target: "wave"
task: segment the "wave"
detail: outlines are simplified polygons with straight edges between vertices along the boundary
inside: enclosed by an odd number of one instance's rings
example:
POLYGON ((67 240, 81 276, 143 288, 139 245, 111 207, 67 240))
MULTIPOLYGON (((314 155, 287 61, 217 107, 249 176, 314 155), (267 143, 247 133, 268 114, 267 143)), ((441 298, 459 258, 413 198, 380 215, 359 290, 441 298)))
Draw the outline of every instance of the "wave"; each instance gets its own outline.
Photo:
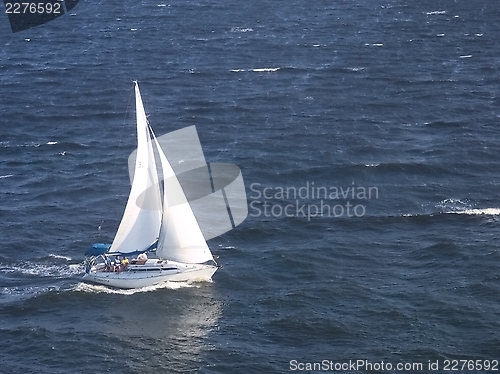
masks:
POLYGON ((136 293, 151 292, 160 289, 174 289, 189 288, 198 287, 195 283, 181 282, 165 282, 160 284, 134 289, 126 289, 110 288, 103 285, 98 285, 81 282, 79 282, 76 286, 70 289, 71 291, 93 293, 121 294, 122 295, 132 295, 136 293))
POLYGON ((450 214, 455 214, 478 215, 500 215, 500 208, 495 207, 479 208, 474 207, 475 204, 473 202, 466 199, 462 200, 458 199, 450 198, 443 200, 435 206, 440 210, 439 213, 450 214))
POLYGON ((219 245, 219 249, 224 250, 231 250, 238 249, 234 246, 225 246, 221 244, 219 245))
POLYGON ((17 143, 5 142, 0 142, 0 147, 5 148, 38 148, 48 146, 56 146, 57 149, 63 148, 67 148, 73 150, 77 150, 87 148, 88 146, 87 144, 79 142, 67 141, 60 142, 58 141, 48 141, 44 143, 34 141, 30 142, 21 142, 17 143))
POLYGON ((279 68, 262 68, 244 69, 233 69, 229 70, 232 72, 244 72, 248 71, 255 72, 275 72, 281 69, 281 68, 277 67, 279 68))
POLYGON ((50 257, 58 259, 63 259, 70 262, 71 258, 67 256, 58 255, 54 254, 49 254, 49 258, 50 257))
POLYGON ((466 199, 462 200, 458 199, 449 198, 441 201, 436 206, 437 211, 430 212, 426 213, 410 213, 402 214, 403 217, 411 217, 434 216, 445 214, 452 214, 475 215, 489 215, 493 216, 500 215, 500 207, 478 208, 473 207, 474 204, 470 201, 466 199))
POLYGON ((500 208, 486 208, 482 209, 469 209, 461 211, 444 212, 444 213, 451 214, 456 214, 477 215, 500 215, 500 208))
POLYGON ((428 12, 425 14, 430 15, 442 15, 448 13, 445 11, 430 11, 432 12, 428 12))
POLYGON ((80 264, 71 264, 67 266, 39 264, 27 262, 27 263, 18 264, 6 266, 7 265, 0 265, 0 273, 11 274, 20 274, 34 276, 38 276, 60 278, 65 278, 74 276, 83 272, 83 266, 80 264))
POLYGON ((257 72, 274 72, 280 70, 280 68, 256 68, 254 69, 250 69, 250 71, 257 72))
POLYGON ((246 28, 236 27, 232 27, 230 31, 233 32, 242 32, 240 33, 251 32, 255 30, 252 28, 246 28))
POLYGON ((47 285, 43 286, 20 286, 0 287, 0 303, 8 303, 25 300, 45 294, 52 292, 57 292, 61 290, 61 287, 57 285, 47 285))
POLYGON ((0 175, 0 179, 8 178, 13 176, 13 174, 10 174, 1 176, 0 175))

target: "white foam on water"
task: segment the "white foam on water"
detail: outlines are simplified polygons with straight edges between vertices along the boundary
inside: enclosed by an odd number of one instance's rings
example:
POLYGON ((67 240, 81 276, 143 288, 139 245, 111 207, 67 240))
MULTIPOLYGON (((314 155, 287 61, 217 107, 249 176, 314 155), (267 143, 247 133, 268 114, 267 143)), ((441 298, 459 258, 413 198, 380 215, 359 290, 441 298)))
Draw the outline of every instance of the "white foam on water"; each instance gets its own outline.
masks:
POLYGON ((68 277, 83 273, 83 265, 79 264, 72 264, 68 266, 64 265, 55 265, 39 264, 27 262, 25 263, 8 266, 0 265, 0 272, 13 274, 14 273, 18 273, 26 275, 36 276, 53 277, 61 278, 68 277))
POLYGON ((0 179, 8 178, 14 176, 11 174, 6 175, 0 176, 0 179))
POLYGON ((49 254, 49 257, 51 257, 59 259, 64 259, 68 261, 72 260, 71 259, 70 257, 58 255, 56 254, 51 254, 53 253, 49 254))
POLYGON ((231 32, 239 32, 243 33, 247 32, 251 32, 255 31, 251 28, 244 28, 236 27, 232 27, 231 30, 231 32))
POLYGON ((218 246, 222 248, 220 249, 236 249, 236 247, 234 246, 226 246, 220 245, 218 246))
POLYGON ((256 72, 274 72, 280 70, 280 68, 254 68, 256 69, 251 69, 251 71, 256 72))
POLYGON ((444 213, 456 214, 477 215, 500 215, 500 208, 486 208, 484 209, 468 209, 461 211, 446 212, 444 213))
POLYGON ((147 292, 154 291, 160 289, 173 289, 188 288, 197 287, 196 284, 185 282, 166 282, 151 286, 144 287, 135 289, 124 289, 110 288, 103 285, 99 285, 81 282, 79 282, 75 287, 69 290, 81 292, 96 293, 118 294, 125 295, 132 295, 136 293, 147 292))
POLYGON ((57 141, 50 141, 45 144, 49 145, 54 145, 58 143, 57 141))
POLYGON ((15 286, 11 287, 0 287, 0 295, 9 297, 7 299, 8 301, 19 300, 24 300, 42 294, 53 291, 59 291, 61 287, 55 286, 15 286))
POLYGON ((428 12, 425 14, 430 15, 439 15, 446 14, 446 11, 430 11, 432 12, 428 12))
POLYGON ((472 203, 467 200, 453 199, 449 198, 442 201, 436 207, 440 208, 441 212, 447 214, 455 214, 478 215, 500 215, 500 208, 474 208, 472 203))

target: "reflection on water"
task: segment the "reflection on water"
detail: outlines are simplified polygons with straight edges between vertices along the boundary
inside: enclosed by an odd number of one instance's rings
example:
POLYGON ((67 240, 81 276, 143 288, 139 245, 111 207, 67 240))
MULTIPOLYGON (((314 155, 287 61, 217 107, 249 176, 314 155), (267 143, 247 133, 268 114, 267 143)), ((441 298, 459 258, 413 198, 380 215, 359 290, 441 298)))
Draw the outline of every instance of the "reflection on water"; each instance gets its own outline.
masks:
POLYGON ((111 289, 101 286, 78 285, 76 289, 82 290, 82 287, 90 287, 94 300, 100 302, 99 308, 99 316, 92 325, 91 330, 103 335, 115 337, 132 348, 129 352, 137 352, 135 359, 129 360, 127 364, 142 372, 157 367, 162 367, 168 362, 169 372, 173 372, 172 363, 176 362, 179 366, 179 370, 191 370, 199 366, 202 353, 210 347, 205 338, 216 326, 221 314, 221 305, 213 296, 212 284, 202 283, 187 284, 170 282, 162 285, 154 286, 136 290, 121 290, 111 289), (141 359, 147 356, 147 362, 141 359))
MULTIPOLYGON (((58 357, 74 357, 74 365, 85 365, 89 372, 120 371, 118 372, 156 373, 160 371, 172 373, 196 370, 202 366, 206 351, 210 351, 209 336, 211 331, 216 329, 222 310, 221 304, 213 295, 214 283, 167 283, 163 285, 136 290, 120 290, 80 283, 65 290, 59 290, 26 300, 23 304, 10 305, 1 313, 5 331, 16 337, 11 343, 17 344, 20 352, 28 341, 30 346, 51 347, 51 357, 45 368, 56 368, 58 357)), ((26 365, 30 366, 29 359, 26 365)))

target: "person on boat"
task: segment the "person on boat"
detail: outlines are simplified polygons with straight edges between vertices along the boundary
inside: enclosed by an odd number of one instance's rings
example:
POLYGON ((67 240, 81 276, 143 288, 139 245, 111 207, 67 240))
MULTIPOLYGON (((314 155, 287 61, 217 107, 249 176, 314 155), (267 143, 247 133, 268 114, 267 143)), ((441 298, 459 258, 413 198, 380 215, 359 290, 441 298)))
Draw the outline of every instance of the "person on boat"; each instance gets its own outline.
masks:
POLYGON ((122 269, 120 267, 121 261, 120 256, 116 256, 114 261, 113 264, 113 270, 114 272, 118 272, 122 269))
POLYGON ((124 258, 121 262, 121 269, 123 270, 128 266, 129 262, 128 258, 124 258))
POLYGON ((107 256, 105 256, 104 265, 104 270, 107 272, 111 271, 111 261, 109 257, 107 256))
POLYGON ((147 253, 142 253, 137 256, 137 263, 142 265, 145 264, 148 259, 147 255, 145 254, 147 253))

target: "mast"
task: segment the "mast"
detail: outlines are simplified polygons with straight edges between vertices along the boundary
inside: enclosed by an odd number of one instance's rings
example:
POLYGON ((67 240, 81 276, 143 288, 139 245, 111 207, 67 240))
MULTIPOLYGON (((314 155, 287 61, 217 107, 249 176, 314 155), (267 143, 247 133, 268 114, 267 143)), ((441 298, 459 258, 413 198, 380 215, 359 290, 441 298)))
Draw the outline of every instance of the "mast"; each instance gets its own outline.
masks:
POLYGON ((137 137, 138 143, 134 177, 124 214, 109 252, 129 253, 148 249, 157 239, 161 222, 161 204, 157 170, 146 116, 137 82, 135 82, 137 137))

